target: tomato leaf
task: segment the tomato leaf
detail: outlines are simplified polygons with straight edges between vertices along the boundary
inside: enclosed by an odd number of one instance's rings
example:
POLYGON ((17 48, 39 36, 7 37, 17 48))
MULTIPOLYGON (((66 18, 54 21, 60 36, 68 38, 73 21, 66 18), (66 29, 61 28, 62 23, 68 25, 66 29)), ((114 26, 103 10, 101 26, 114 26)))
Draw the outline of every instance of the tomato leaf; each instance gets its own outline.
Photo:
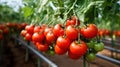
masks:
POLYGON ((22 9, 24 13, 24 17, 26 18, 31 15, 33 14, 33 8, 27 6, 23 8, 22 9))

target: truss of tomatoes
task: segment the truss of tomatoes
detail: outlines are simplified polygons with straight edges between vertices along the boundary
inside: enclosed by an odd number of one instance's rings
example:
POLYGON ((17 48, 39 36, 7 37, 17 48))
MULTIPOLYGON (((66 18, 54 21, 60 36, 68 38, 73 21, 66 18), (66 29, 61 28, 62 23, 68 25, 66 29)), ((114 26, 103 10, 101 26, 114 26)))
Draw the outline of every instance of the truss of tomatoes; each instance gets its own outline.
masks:
POLYGON ((66 23, 67 24, 63 26, 62 24, 57 24, 53 26, 48 26, 44 24, 42 25, 27 25, 24 30, 22 30, 20 34, 28 41, 29 41, 33 42, 36 47, 39 51, 49 53, 61 55, 67 54, 69 58, 76 60, 82 57, 82 56, 86 56, 86 59, 90 61, 94 60, 96 56, 96 53, 99 51, 103 50, 104 46, 104 44, 103 43, 91 42, 92 41, 87 42, 83 39, 91 40, 97 36, 98 30, 97 26, 94 24, 89 24, 85 27, 81 27, 80 29, 79 25, 80 27, 80 19, 79 21, 76 17, 72 17, 72 18, 67 20, 66 23))
POLYGON ((98 32, 98 36, 102 37, 105 36, 110 36, 110 34, 114 35, 118 37, 120 37, 120 31, 118 30, 113 30, 113 32, 107 29, 99 29, 98 32))
POLYGON ((24 29, 27 24, 28 23, 18 23, 6 22, 8 23, 0 24, 0 40, 2 40, 5 36, 3 35, 8 35, 10 33, 15 33, 15 35, 18 31, 19 32, 24 29))

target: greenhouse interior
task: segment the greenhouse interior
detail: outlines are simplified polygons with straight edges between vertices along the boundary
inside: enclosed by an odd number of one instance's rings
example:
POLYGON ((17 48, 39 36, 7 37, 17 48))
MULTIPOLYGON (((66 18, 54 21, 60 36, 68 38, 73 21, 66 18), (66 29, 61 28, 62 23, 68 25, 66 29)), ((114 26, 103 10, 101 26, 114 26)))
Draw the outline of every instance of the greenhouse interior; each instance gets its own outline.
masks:
POLYGON ((0 67, 120 67, 120 0, 0 0, 0 67))

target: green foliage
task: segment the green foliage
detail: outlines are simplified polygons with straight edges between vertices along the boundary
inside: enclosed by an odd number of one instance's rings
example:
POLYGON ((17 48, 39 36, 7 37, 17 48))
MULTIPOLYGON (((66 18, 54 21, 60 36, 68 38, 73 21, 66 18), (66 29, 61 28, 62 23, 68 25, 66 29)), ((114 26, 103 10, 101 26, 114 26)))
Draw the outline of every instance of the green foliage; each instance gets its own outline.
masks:
POLYGON ((120 0, 23 0, 24 7, 19 9, 21 10, 18 12, 14 12, 13 9, 6 5, 0 5, 0 22, 17 21, 24 21, 24 20, 30 23, 35 24, 41 24, 43 23, 48 24, 65 23, 67 18, 69 18, 74 15, 78 17, 81 21, 81 23, 86 24, 93 23, 97 24, 99 28, 106 28, 111 30, 114 29, 119 29, 120 25, 120 19, 119 21, 120 15, 120 4, 117 2, 120 0))
POLYGON ((12 8, 7 5, 4 5, 0 4, 0 23, 9 22, 23 22, 24 20, 23 19, 23 15, 22 17, 20 12, 15 12, 12 8))
POLYGON ((23 12, 24 12, 24 16, 25 18, 28 17, 33 14, 33 9, 29 7, 25 6, 27 7, 22 8, 23 12))

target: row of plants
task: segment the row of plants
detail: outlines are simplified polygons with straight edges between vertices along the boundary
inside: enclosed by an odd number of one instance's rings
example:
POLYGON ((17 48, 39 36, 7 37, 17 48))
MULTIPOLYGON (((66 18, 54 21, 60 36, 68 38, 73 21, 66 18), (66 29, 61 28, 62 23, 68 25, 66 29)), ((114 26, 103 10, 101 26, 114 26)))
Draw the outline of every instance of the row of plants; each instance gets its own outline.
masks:
MULTIPOLYGON (((117 2, 120 0, 23 0, 23 3, 24 7, 20 8, 19 15, 19 19, 16 21, 20 22, 24 21, 28 23, 4 23, 0 25, 0 39, 2 39, 5 32, 5 29, 7 29, 13 33, 15 32, 15 34, 21 34, 26 41, 31 42, 35 45, 38 50, 44 53, 51 54, 55 54, 62 55, 67 54, 69 58, 76 60, 82 57, 85 59, 83 60, 91 61, 95 60, 96 56, 96 54, 104 49, 104 44, 99 39, 105 36, 108 36, 112 38, 113 38, 113 35, 120 36, 119 26, 120 26, 119 20, 120 16, 120 9, 119 11, 120 4, 117 2)), ((0 15, 1 16, 3 17, 3 15, 0 15)))
POLYGON ((0 24, 0 40, 1 40, 8 37, 9 36, 14 35, 18 35, 21 31, 22 30, 24 29, 27 24, 28 23, 18 23, 12 22, 14 23, 10 22, 8 22, 0 24))

